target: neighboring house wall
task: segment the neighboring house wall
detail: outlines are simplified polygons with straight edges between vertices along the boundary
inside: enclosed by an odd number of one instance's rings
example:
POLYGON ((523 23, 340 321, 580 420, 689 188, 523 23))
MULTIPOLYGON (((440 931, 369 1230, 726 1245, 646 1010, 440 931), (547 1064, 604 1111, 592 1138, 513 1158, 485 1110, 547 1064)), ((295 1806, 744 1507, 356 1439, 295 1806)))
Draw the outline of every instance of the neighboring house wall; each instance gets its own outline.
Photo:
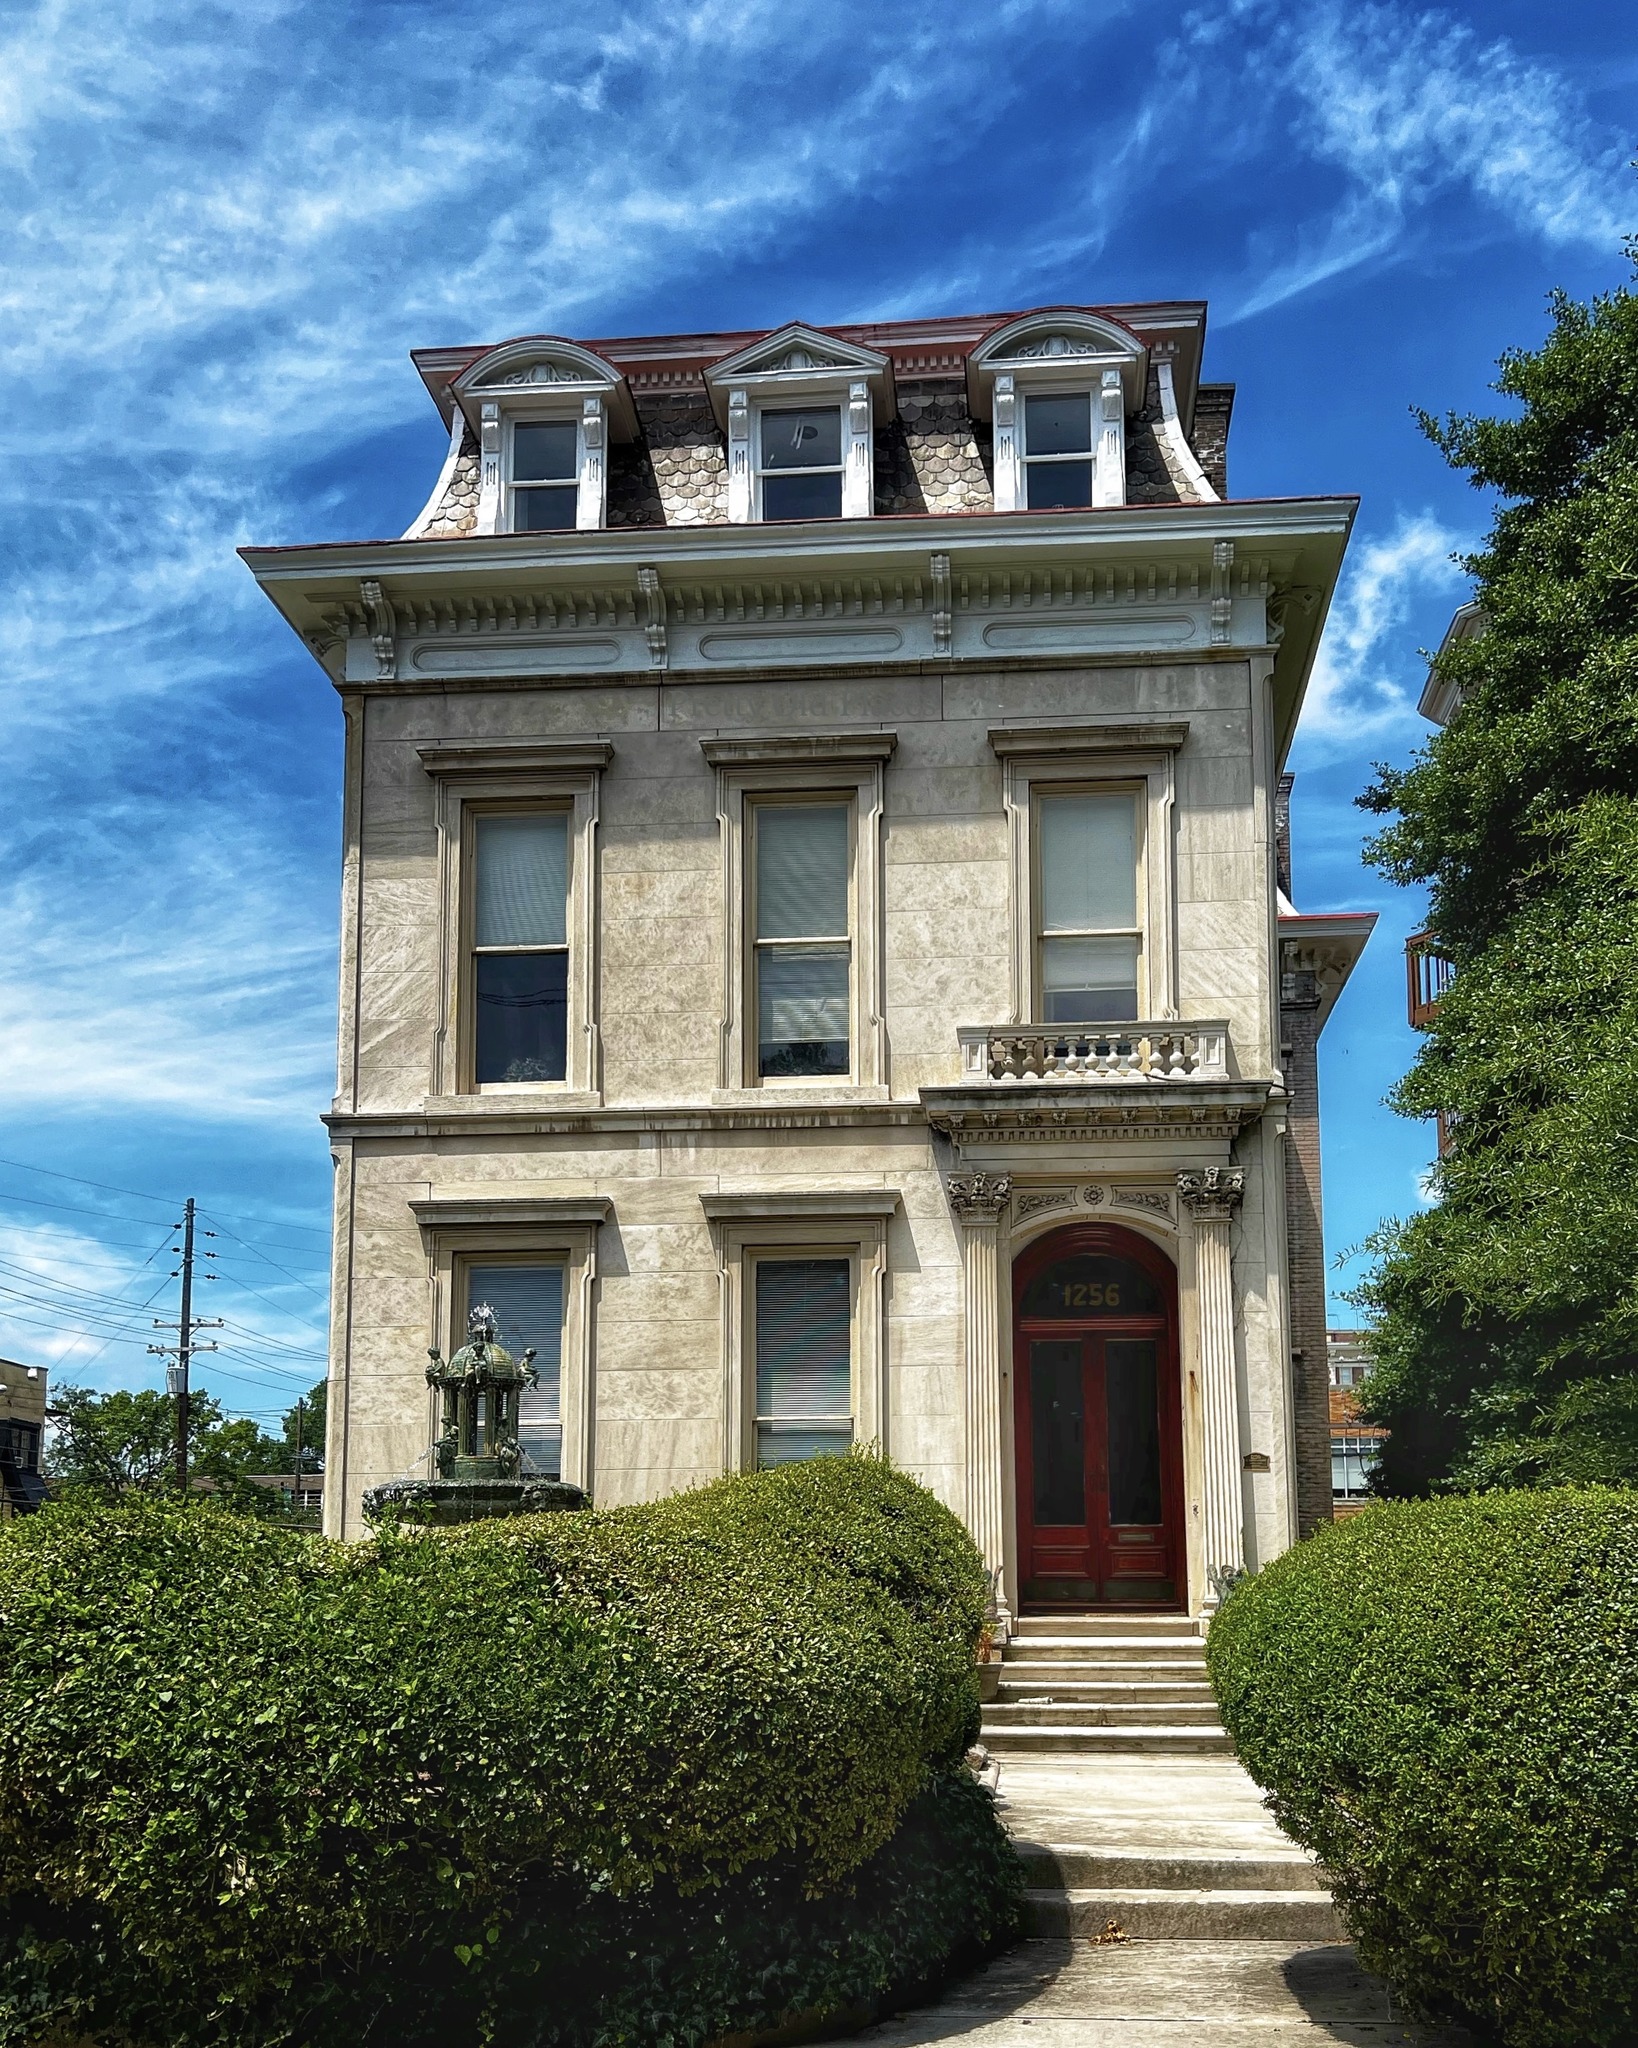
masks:
POLYGON ((0 1359, 0 1521, 42 1505, 45 1496, 41 1460, 46 1413, 47 1374, 44 1368, 0 1359))
POLYGON ((1367 1476, 1390 1432, 1359 1420, 1357 1390, 1370 1366, 1369 1332, 1353 1329, 1327 1331, 1328 1370, 1334 1517, 1341 1519, 1359 1512, 1369 1503, 1365 1489, 1367 1476))

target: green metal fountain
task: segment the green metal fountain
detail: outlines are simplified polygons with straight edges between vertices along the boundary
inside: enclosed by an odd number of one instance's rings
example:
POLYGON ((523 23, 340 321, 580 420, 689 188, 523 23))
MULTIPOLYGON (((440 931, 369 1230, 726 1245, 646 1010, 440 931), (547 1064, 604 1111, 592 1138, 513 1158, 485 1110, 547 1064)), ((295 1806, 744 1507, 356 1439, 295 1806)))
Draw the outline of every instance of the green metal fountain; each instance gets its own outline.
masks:
POLYGON ((364 1516, 375 1527, 387 1522, 450 1526, 489 1518, 585 1508, 590 1501, 581 1487, 526 1473, 518 1432, 521 1396, 536 1383, 533 1348, 515 1359, 497 1339, 495 1310, 485 1304, 471 1310, 466 1343, 446 1362, 437 1348, 429 1350, 426 1380, 441 1396, 441 1431, 429 1450, 432 1477, 405 1476, 365 1492, 364 1516))

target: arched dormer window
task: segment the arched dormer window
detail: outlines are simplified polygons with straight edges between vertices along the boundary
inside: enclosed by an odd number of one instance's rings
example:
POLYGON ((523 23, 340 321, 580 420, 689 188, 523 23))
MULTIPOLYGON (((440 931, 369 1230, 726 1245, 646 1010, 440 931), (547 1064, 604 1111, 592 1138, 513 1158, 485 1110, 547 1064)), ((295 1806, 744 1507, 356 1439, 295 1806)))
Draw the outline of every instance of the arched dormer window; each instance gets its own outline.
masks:
POLYGON ((869 517, 874 507, 874 424, 891 416, 895 406, 891 364, 887 356, 795 322, 715 363, 704 375, 714 410, 727 439, 731 523, 869 517))
POLYGON ((638 425, 629 390, 619 370, 591 351, 558 337, 534 337, 502 344, 468 367, 453 385, 458 433, 463 419, 475 430, 481 449, 476 534, 543 532, 602 528, 606 519, 608 441, 635 439, 638 425))
POLYGON ((1135 335, 1111 318, 1071 308, 1034 312, 997 329, 973 350, 968 363, 969 399, 974 417, 993 420, 995 510, 1032 510, 1121 505, 1126 502, 1125 418, 1142 407, 1147 379, 1147 351, 1135 335))

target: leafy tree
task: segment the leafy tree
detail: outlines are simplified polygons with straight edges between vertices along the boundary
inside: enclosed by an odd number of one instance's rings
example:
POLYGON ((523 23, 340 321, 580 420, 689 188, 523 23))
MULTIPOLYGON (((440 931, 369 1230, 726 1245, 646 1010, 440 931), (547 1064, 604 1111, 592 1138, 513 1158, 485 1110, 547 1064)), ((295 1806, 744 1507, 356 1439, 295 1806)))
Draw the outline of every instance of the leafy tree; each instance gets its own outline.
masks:
POLYGON ((1430 924, 1457 972, 1393 1105, 1417 1119, 1444 1114, 1449 1147, 1433 1172, 1434 1207, 1378 1235, 1379 1264, 1360 1297, 1376 1316, 1376 1364, 1363 1392, 1369 1415, 1393 1430, 1378 1484, 1385 1492, 1568 1480, 1638 1482, 1638 653, 1638 299, 1626 288, 1584 305, 1555 294, 1550 335, 1540 350, 1505 354, 1495 388, 1516 404, 1508 415, 1421 421, 1453 466, 1502 500, 1483 549, 1468 559, 1486 630, 1438 660, 1462 691, 1462 708, 1402 772, 1381 768, 1361 805, 1391 819, 1368 853, 1390 879, 1431 885, 1430 924))
MULTIPOLYGON (((45 1460, 46 1473, 58 1492, 116 1498, 131 1492, 159 1492, 174 1485, 175 1403, 172 1396, 149 1389, 100 1393, 84 1387, 66 1387, 55 1396, 45 1460)), ((195 1391, 189 1400, 189 1466, 192 1477, 209 1481, 229 1504, 248 1512, 278 1512, 282 1506, 277 1493, 249 1486, 247 1475, 285 1470, 286 1447, 246 1417, 228 1421, 214 1396, 195 1391)))
POLYGON ((283 1446, 281 1463, 264 1468, 269 1471, 291 1471, 296 1470, 298 1419, 300 1423, 300 1470, 308 1472, 321 1472, 324 1466, 327 1412, 327 1381, 321 1380, 304 1395, 302 1407, 292 1406, 283 1417, 283 1446))

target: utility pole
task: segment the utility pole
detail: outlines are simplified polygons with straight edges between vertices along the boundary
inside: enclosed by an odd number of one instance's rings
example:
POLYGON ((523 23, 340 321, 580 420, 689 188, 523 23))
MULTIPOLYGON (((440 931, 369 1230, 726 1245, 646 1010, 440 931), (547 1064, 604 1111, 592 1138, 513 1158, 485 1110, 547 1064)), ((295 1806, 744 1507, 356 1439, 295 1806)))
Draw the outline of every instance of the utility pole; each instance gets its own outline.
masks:
MULTIPOLYGON (((174 1360, 167 1368, 167 1390, 176 1402, 175 1441, 175 1480, 179 1491, 185 1494, 188 1487, 188 1453, 190 1406, 190 1365, 194 1353, 217 1350, 216 1343, 200 1344, 194 1340, 197 1329, 223 1327, 220 1319, 202 1319, 192 1316, 192 1302, 195 1256, 195 1199, 187 1198, 182 1222, 176 1228, 182 1230, 181 1265, 173 1276, 181 1279, 180 1317, 175 1327, 155 1318, 155 1329, 177 1328, 177 1345, 149 1345, 148 1351, 174 1360)), ((213 1258, 215 1253, 205 1252, 204 1257, 213 1258)), ((203 1276, 213 1280, 214 1273, 203 1276)))
POLYGON ((291 1504, 293 1513, 299 1513, 301 1505, 301 1479, 304 1445, 304 1431, 305 1397, 298 1397, 296 1409, 295 1456, 295 1477, 291 1504))

